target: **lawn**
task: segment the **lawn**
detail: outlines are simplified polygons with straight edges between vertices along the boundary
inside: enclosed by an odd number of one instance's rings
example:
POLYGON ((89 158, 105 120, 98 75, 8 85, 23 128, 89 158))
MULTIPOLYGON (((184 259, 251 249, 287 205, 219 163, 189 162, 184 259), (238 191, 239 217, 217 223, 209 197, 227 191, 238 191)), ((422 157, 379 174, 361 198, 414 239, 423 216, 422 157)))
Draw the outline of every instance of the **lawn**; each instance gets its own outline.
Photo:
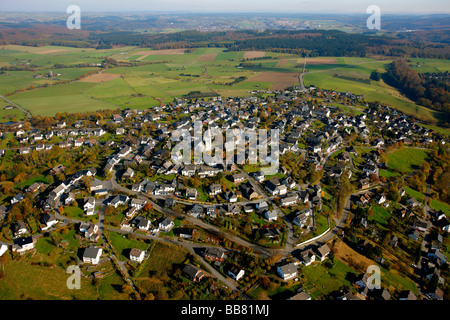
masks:
POLYGON ((382 207, 380 206, 374 206, 372 209, 373 215, 369 216, 369 221, 373 221, 377 224, 382 228, 384 229, 384 227, 388 224, 388 220, 390 216, 390 213, 382 207))
POLYGON ((65 206, 63 210, 63 215, 67 216, 67 217, 76 219, 81 220, 88 221, 92 221, 98 218, 98 215, 87 216, 84 212, 82 208, 73 206, 65 206))
POLYGON ((429 204, 431 208, 437 211, 442 210, 449 218, 450 214, 450 205, 439 200, 435 199, 431 200, 430 204, 429 204))
POLYGON ((21 110, 16 108, 5 110, 4 107, 9 104, 1 100, 0 101, 0 123, 4 123, 10 121, 20 121, 24 120, 25 115, 21 110))
POLYGON ((425 195, 424 194, 419 192, 415 190, 410 188, 410 187, 405 186, 404 189, 406 193, 407 194, 411 197, 413 197, 417 200, 419 201, 423 201, 425 199, 425 195))
POLYGON ((424 162, 426 161, 428 155, 427 151, 422 149, 406 148, 402 148, 391 153, 388 157, 388 167, 392 169, 397 170, 405 174, 407 174, 411 172, 424 162))
POLYGON ((323 262, 319 264, 312 264, 301 269, 303 274, 305 277, 305 285, 309 287, 309 288, 313 287, 317 290, 323 295, 326 295, 333 291, 340 289, 343 285, 351 287, 351 283, 346 279, 347 273, 355 273, 355 270, 346 265, 338 259, 334 259, 334 264, 331 269, 327 268, 323 262))
POLYGON ((22 300, 28 298, 42 300, 70 300, 74 299, 87 300, 93 300, 97 299, 95 287, 91 285, 91 281, 85 278, 81 278, 81 286, 82 290, 72 290, 68 289, 66 283, 69 275, 63 270, 59 268, 49 267, 44 267, 37 265, 32 265, 24 260, 15 260, 9 259, 9 261, 3 264, 5 272, 4 278, 0 282, 0 300, 22 300))
POLYGON ((138 240, 130 239, 125 235, 119 233, 113 232, 107 232, 112 245, 117 251, 119 254, 119 260, 125 261, 129 259, 129 253, 132 248, 136 248, 145 251, 150 244, 138 240))
POLYGON ((27 187, 31 185, 36 182, 41 183, 47 184, 49 183, 46 179, 44 175, 39 175, 41 176, 34 177, 27 180, 21 183, 15 185, 15 188, 20 189, 27 187))
POLYGON ((171 274, 177 266, 185 262, 187 258, 188 251, 180 246, 164 244, 160 242, 156 242, 151 251, 150 258, 145 261, 145 264, 136 279, 135 283, 145 292, 166 291, 165 284, 171 279, 166 276, 171 274))
POLYGON ((397 172, 389 170, 384 169, 380 169, 379 172, 379 176, 382 177, 389 178, 399 176, 401 175, 397 172))

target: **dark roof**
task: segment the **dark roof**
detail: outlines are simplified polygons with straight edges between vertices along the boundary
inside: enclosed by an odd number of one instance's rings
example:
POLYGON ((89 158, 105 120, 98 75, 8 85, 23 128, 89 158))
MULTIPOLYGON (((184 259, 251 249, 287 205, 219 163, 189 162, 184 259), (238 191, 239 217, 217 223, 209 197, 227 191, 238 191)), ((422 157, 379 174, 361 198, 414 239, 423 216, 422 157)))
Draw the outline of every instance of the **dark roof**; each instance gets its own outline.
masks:
POLYGON ((183 269, 183 271, 187 276, 188 278, 193 279, 197 276, 198 278, 200 272, 201 276, 203 273, 198 268, 191 264, 187 264, 183 269))
POLYGON ((222 258, 224 254, 224 250, 220 248, 217 248, 213 247, 211 248, 206 248, 205 251, 205 256, 209 256, 218 258, 222 258))
POLYGON ((14 244, 15 244, 22 247, 23 246, 30 243, 33 243, 33 240, 31 236, 27 237, 18 238, 14 239, 14 244))
POLYGON ((83 257, 90 258, 96 258, 99 250, 101 249, 99 248, 91 247, 87 247, 89 248, 86 248, 83 254, 83 257))

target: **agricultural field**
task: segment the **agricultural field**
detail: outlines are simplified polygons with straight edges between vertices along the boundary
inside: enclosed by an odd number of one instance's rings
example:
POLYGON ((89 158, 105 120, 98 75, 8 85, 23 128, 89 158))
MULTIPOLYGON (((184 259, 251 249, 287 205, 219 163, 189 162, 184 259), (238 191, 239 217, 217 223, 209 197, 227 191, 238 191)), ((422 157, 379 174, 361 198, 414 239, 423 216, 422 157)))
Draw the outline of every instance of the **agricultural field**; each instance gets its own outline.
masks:
MULTIPOLYGON (((420 120, 436 123, 440 120, 441 115, 433 110, 420 106, 402 95, 394 88, 388 85, 382 80, 378 81, 374 81, 370 79, 371 72, 377 70, 380 72, 386 72, 386 66, 393 60, 378 60, 367 58, 342 57, 336 58, 337 64, 335 65, 329 64, 307 65, 304 80, 305 86, 312 85, 319 88, 336 90, 345 92, 349 91, 355 94, 360 94, 364 95, 366 101, 376 101, 395 108, 409 115, 413 115, 420 120)), ((416 70, 420 72, 446 71, 450 68, 450 64, 447 60, 431 59, 427 59, 421 67, 416 70), (424 69, 425 64, 428 69, 424 69)), ((422 60, 426 59, 411 59, 411 61, 422 60)))
MULTIPOLYGON (((29 47, 14 45, 0 46, 0 66, 10 68, 0 75, 0 94, 14 94, 9 96, 10 100, 34 114, 51 116, 59 112, 92 111, 100 109, 132 108, 145 108, 162 103, 169 103, 174 99, 195 91, 212 95, 219 94, 223 96, 248 96, 252 90, 276 90, 299 84, 298 75, 305 69, 304 82, 306 86, 313 86, 364 95, 367 101, 378 101, 412 115, 432 126, 438 122, 440 115, 430 109, 417 105, 381 80, 377 82, 369 78, 372 71, 376 70, 383 72, 391 60, 379 60, 372 58, 344 57, 326 57, 304 58, 299 55, 259 51, 228 52, 221 48, 203 48, 152 50, 146 48, 128 47, 99 50, 53 46, 39 47, 29 47), (92 75, 80 80, 78 78, 87 73, 100 71, 98 65, 107 57, 123 62, 133 62, 136 66, 122 67, 111 67, 98 74, 92 75), (53 79, 47 76, 51 70, 54 75, 53 79), (31 87, 35 90, 22 92, 31 87), (73 67, 81 63, 84 67, 73 67), (244 61, 247 65, 241 66, 244 61)), ((410 64, 421 72, 446 71, 450 69, 450 63, 444 60, 434 59, 410 59, 410 64)), ((12 115, 20 119, 16 109, 12 115)), ((0 114, 0 119, 12 114, 0 114)))

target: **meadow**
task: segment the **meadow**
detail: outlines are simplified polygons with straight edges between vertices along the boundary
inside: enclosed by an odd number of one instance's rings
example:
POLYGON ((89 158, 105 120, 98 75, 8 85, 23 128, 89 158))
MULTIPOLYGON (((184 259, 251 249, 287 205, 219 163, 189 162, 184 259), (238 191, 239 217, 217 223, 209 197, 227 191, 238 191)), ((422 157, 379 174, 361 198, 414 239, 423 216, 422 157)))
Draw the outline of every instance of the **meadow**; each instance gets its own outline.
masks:
MULTIPOLYGON (((225 96, 249 96, 253 90, 267 89, 276 90, 299 84, 297 76, 305 69, 304 82, 307 87, 312 85, 320 88, 365 95, 366 101, 377 101, 409 114, 446 133, 449 131, 436 126, 442 115, 430 109, 420 106, 403 96, 394 88, 381 81, 370 80, 370 73, 375 70, 383 72, 392 60, 380 60, 372 58, 346 57, 318 57, 305 59, 295 54, 253 51, 229 52, 221 48, 195 48, 187 49, 151 50, 147 48, 127 47, 100 50, 52 46, 42 47, 29 47, 14 45, 0 46, 0 67, 11 67, 0 75, 0 94, 9 94, 17 91, 8 98, 33 114, 52 116, 58 112, 93 111, 100 109, 133 108, 146 108, 162 103, 168 103, 193 91, 197 91, 225 96), (99 70, 98 64, 102 63, 106 57, 122 62, 136 62, 137 66, 125 67, 112 67, 102 72, 103 76, 92 82, 78 81, 76 79, 87 72, 99 70), (56 80, 46 77, 50 71, 58 75, 56 80), (38 88, 27 92, 20 91, 31 86, 38 88), (235 79, 245 77, 244 81, 233 83, 235 79), (70 82, 59 85, 57 80, 70 82), (73 67, 82 63, 84 67, 73 67), (28 65, 33 68, 25 70, 28 65)), ((450 64, 447 60, 431 59, 410 59, 410 64, 420 72, 445 71, 450 70, 450 64)))
MULTIPOLYGON (((370 80, 370 75, 372 71, 386 72, 386 66, 393 60, 378 60, 367 58, 336 58, 338 65, 327 65, 307 66, 307 74, 303 77, 305 86, 314 86, 319 88, 328 89, 345 92, 349 91, 355 94, 359 94, 364 95, 366 101, 378 102, 387 105, 407 114, 413 116, 422 121, 437 124, 442 117, 440 113, 416 104, 412 101, 402 95, 394 88, 386 84, 383 80, 377 81, 370 80)), ((411 66, 417 61, 421 61, 422 65, 415 69, 419 72, 447 71, 450 67, 450 63, 446 60, 432 59, 411 59, 411 66)), ((448 133, 448 129, 444 132, 448 133)))
POLYGON ((407 174, 411 172, 424 162, 426 161, 428 155, 426 150, 410 148, 404 148, 397 150, 393 151, 388 157, 388 168, 407 174))

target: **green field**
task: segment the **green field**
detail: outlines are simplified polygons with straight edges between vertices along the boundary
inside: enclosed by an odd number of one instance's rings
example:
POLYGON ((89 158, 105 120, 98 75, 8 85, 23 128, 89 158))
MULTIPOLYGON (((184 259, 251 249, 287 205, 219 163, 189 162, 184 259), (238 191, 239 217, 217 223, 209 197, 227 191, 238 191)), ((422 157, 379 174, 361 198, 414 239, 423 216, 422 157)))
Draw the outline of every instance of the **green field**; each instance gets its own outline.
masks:
MULTIPOLYGON (((51 70, 54 74, 61 74, 56 79, 73 81, 82 74, 97 69, 97 66, 77 68, 54 68, 55 63, 70 66, 81 64, 99 64, 107 56, 122 62, 142 58, 137 66, 129 67, 114 67, 107 69, 106 73, 120 74, 123 78, 97 83, 81 83, 57 84, 51 87, 41 88, 28 92, 12 95, 10 99, 32 113, 42 115, 53 115, 58 112, 94 111, 100 109, 131 108, 144 108, 161 103, 170 103, 176 97, 195 91, 211 93, 215 92, 225 96, 248 96, 252 90, 269 89, 277 84, 277 79, 255 82, 248 79, 261 73, 279 72, 300 73, 303 68, 303 59, 300 55, 266 52, 266 58, 246 61, 254 64, 254 67, 237 67, 243 62, 244 52, 228 52, 221 48, 197 48, 183 54, 164 54, 148 55, 149 48, 128 47, 102 50, 61 47, 58 46, 32 47, 10 45, 0 47, 0 66, 10 66, 21 69, 30 64, 37 67, 32 71, 12 70, 0 74, 0 95, 28 88, 32 85, 36 88, 45 84, 54 85, 57 81, 44 77, 51 70), (233 85, 227 85, 239 77, 246 77, 246 80, 233 85), (212 55, 212 61, 201 61, 201 56, 212 55), (39 78, 33 77, 39 74, 44 76, 39 78)), ((428 127, 437 124, 442 115, 427 108, 417 105, 403 96, 394 88, 389 86, 382 81, 377 82, 369 79, 370 73, 375 70, 384 72, 387 64, 392 60, 378 60, 371 58, 345 57, 323 57, 329 59, 335 59, 335 64, 328 62, 306 65, 305 86, 313 85, 320 88, 363 94, 367 101, 378 101, 415 117, 419 120, 428 121, 428 127)), ((447 60, 431 59, 410 59, 411 66, 420 63, 419 72, 444 71, 450 70, 450 64, 447 60)), ((9 115, 0 113, 0 119, 9 115)), ((448 129, 435 128, 447 133, 448 129)), ((20 117, 16 110, 12 116, 20 117)))
POLYGON ((406 147, 399 150, 397 150, 391 153, 388 158, 388 166, 390 169, 397 170, 405 174, 410 173, 420 165, 426 161, 428 155, 426 150, 421 149, 407 148, 406 147))
POLYGON ((450 205, 446 203, 436 199, 434 199, 430 201, 429 206, 433 209, 437 211, 441 210, 442 211, 448 216, 450 216, 450 205))
POLYGON ((387 226, 390 215, 389 212, 382 207, 380 206, 374 206, 372 209, 373 215, 369 216, 368 220, 371 221, 375 222, 379 227, 383 229, 387 226))
POLYGON ((103 109, 115 109, 119 107, 103 100, 95 100, 83 94, 83 91, 93 86, 93 83, 81 82, 75 82, 67 84, 63 84, 16 94, 9 97, 10 100, 28 110, 33 114, 49 115, 53 115, 59 112, 80 112, 93 111, 103 109))
POLYGON ((302 272, 305 276, 305 288, 309 292, 318 290, 322 295, 326 295, 334 291, 340 289, 343 285, 351 287, 351 283, 346 279, 347 273, 355 273, 355 271, 339 260, 335 258, 334 262, 334 266, 330 269, 325 267, 324 263, 318 264, 313 264, 302 268, 302 272), (317 285, 319 282, 321 285, 317 285))
POLYGON ((410 187, 405 186, 404 189, 406 193, 407 194, 411 197, 413 197, 417 200, 419 201, 423 201, 425 199, 425 195, 422 193, 410 188, 410 187))
MULTIPOLYGON (((394 88, 384 83, 383 80, 378 81, 369 80, 370 73, 375 70, 382 72, 386 72, 386 67, 392 60, 377 61, 372 59, 360 60, 354 60, 357 58, 337 58, 339 64, 334 67, 322 65, 309 67, 309 72, 304 77, 305 86, 312 85, 319 88, 336 90, 345 92, 349 91, 355 94, 360 94, 364 95, 366 101, 377 101, 381 103, 397 109, 420 120, 429 121, 433 123, 438 123, 442 115, 430 109, 420 106, 403 96, 394 88), (344 62, 349 64, 343 64, 344 62)), ((440 70, 445 72, 450 68, 450 64, 447 60, 429 59, 426 64, 429 69, 426 72, 433 70, 436 71, 440 70)))
POLYGON ((112 245, 116 250, 119 254, 119 259, 123 261, 129 260, 129 253, 132 248, 136 248, 145 251, 149 245, 142 241, 137 240, 129 239, 125 236, 121 234, 113 232, 108 232, 109 237, 112 245))

